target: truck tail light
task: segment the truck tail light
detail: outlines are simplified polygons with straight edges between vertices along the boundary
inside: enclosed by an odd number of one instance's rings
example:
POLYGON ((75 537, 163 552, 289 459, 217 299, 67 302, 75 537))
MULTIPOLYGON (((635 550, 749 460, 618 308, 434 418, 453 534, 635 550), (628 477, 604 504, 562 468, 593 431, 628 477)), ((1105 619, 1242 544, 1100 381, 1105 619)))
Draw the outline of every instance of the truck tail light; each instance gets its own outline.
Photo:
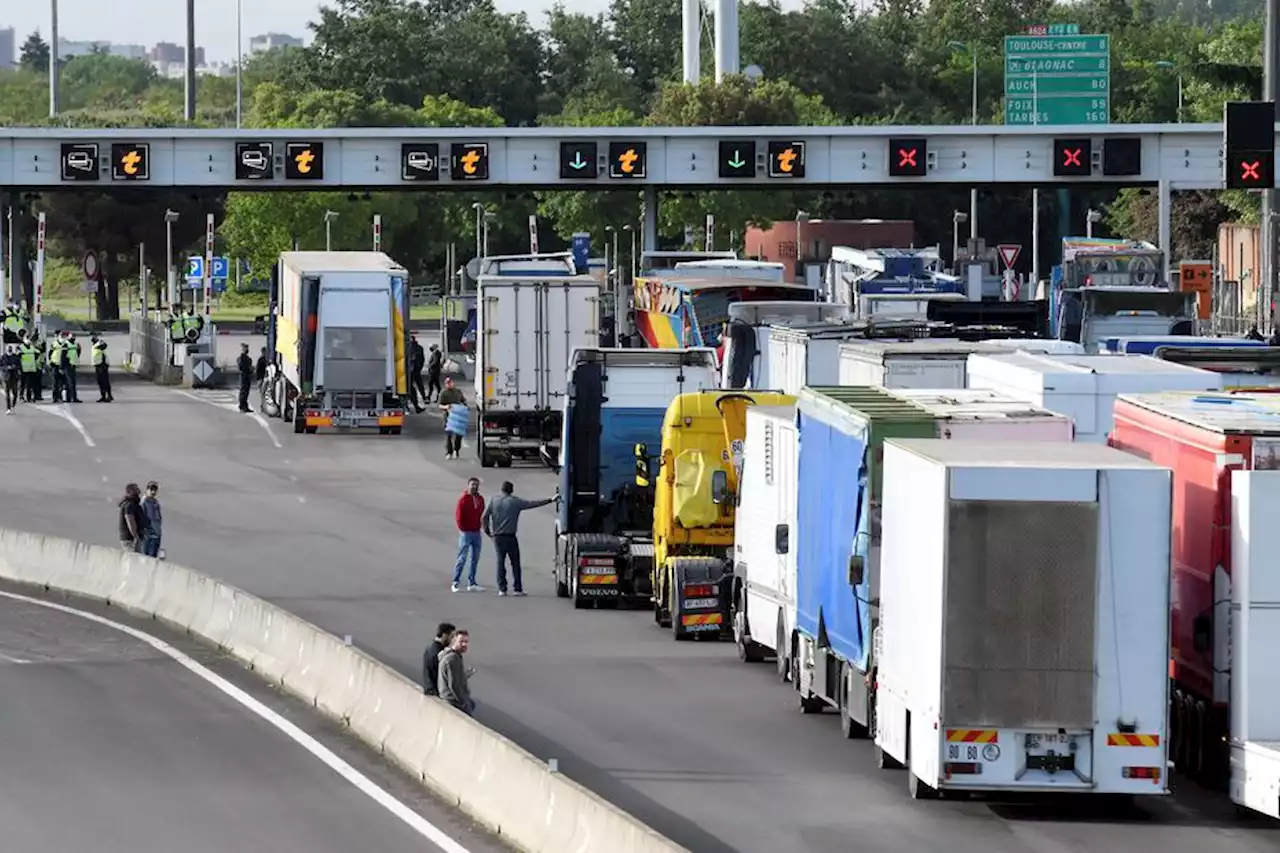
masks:
POLYGON ((683 586, 683 595, 688 598, 693 598, 716 597, 718 593, 717 588, 713 585, 706 584, 702 585, 687 585, 683 586))
POLYGON ((1150 779, 1158 783, 1161 778, 1161 768, 1157 767, 1146 767, 1130 766, 1122 768, 1122 777, 1126 779, 1150 779))
POLYGON ((977 762, 948 762, 944 764, 944 773, 947 778, 956 775, 981 775, 982 771, 982 764, 977 762))

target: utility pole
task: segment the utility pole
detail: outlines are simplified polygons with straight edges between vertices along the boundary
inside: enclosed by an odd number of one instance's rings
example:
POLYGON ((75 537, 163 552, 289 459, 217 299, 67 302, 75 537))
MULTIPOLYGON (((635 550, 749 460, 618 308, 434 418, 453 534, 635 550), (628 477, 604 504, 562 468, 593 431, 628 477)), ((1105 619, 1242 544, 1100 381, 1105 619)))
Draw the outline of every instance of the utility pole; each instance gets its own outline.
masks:
MULTIPOLYGON (((1275 329, 1275 318, 1272 314, 1271 304, 1276 294, 1276 275, 1280 267, 1280 248, 1277 244, 1277 236, 1275 224, 1276 212, 1276 191, 1270 188, 1263 191, 1261 209, 1260 234, 1264 250, 1261 254, 1261 277, 1262 285, 1258 298, 1265 301, 1266 326, 1275 329)), ((1264 39, 1263 78, 1263 100, 1275 101, 1280 83, 1280 0, 1267 0, 1264 39)))
POLYGON ((51 0, 51 23, 49 49, 49 114, 51 118, 59 115, 59 64, 58 43, 59 39, 58 22, 58 0, 51 0))
POLYGON ((195 0, 187 0, 185 74, 185 109, 184 113, 186 121, 194 122, 196 114, 196 61, 195 57, 196 49, 195 22, 195 0))

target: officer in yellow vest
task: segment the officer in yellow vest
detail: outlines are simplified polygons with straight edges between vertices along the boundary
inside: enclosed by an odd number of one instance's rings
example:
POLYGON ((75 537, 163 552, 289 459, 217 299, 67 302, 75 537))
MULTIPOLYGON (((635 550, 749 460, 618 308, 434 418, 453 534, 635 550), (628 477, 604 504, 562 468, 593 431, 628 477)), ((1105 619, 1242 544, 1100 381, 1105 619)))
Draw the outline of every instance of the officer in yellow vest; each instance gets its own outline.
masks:
POLYGON ((189 340, 193 337, 197 337, 203 330, 204 322, 203 317, 199 316, 194 313, 194 307, 188 307, 186 314, 182 319, 184 336, 189 340), (190 334, 193 329, 197 334, 194 336, 190 334))
POLYGON ((81 354, 81 346, 72 332, 66 332, 64 342, 64 362, 63 367, 65 388, 68 402, 73 403, 80 403, 81 401, 78 396, 77 369, 81 354))
POLYGON ((55 403, 63 403, 63 398, 65 379, 64 368, 65 344, 64 333, 60 333, 49 343, 49 363, 52 374, 53 383, 52 396, 55 403))
POLYGON ((95 334, 91 338, 91 348, 92 362, 100 394, 98 402, 113 402, 114 400, 110 383, 109 368, 107 357, 107 344, 95 334))
POLYGON ((171 307, 170 315, 167 323, 171 342, 179 342, 184 340, 185 325, 182 310, 182 306, 179 304, 171 307))
POLYGON ((11 302, 0 317, 0 326, 3 330, 3 342, 8 343, 20 343, 19 335, 25 325, 22 314, 17 305, 11 302))
POLYGON ((39 353, 37 348, 32 342, 24 329, 21 336, 21 342, 19 351, 20 359, 22 400, 33 403, 36 399, 36 393, 39 380, 38 362, 39 353))

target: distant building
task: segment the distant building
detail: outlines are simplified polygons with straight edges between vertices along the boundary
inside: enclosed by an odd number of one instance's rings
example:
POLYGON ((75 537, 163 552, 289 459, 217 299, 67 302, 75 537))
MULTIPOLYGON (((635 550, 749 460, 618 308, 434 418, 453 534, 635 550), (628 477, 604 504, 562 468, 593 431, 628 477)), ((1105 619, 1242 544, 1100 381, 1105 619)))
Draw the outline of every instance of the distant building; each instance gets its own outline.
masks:
POLYGON ((749 227, 745 236, 745 256, 752 259, 788 264, 789 272, 797 279, 803 279, 803 266, 823 263, 830 260, 832 246, 846 246, 852 248, 909 248, 917 243, 913 221, 906 220, 826 220, 814 219, 798 223, 793 220, 776 222, 768 229, 749 227), (797 245, 797 229, 803 245, 797 245))
POLYGON ((251 55, 261 54, 276 48, 295 47, 299 48, 303 46, 303 39, 286 34, 268 33, 261 35, 255 36, 250 39, 249 49, 251 55))
POLYGON ((162 42, 155 45, 150 52, 150 60, 154 63, 183 63, 185 55, 185 48, 181 45, 166 42, 162 42))
POLYGON ((58 44, 58 53, 61 60, 98 53, 138 60, 147 60, 149 52, 145 46, 134 44, 114 44, 108 41, 75 41, 59 37, 58 44))
POLYGON ((19 59, 17 52, 17 43, 15 30, 11 28, 2 28, 0 32, 0 71, 12 70, 17 67, 19 59))

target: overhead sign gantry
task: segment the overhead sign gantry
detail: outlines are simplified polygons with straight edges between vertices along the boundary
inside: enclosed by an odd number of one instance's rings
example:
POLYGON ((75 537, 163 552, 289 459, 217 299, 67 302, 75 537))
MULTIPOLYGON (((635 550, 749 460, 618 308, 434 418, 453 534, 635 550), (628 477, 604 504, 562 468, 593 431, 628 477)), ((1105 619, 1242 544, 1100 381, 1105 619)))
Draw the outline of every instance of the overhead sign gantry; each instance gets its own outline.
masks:
MULTIPOLYGON (((27 189, 110 187, 381 189, 488 185, 531 188, 648 187, 713 188, 799 184, 814 186, 933 184, 1000 184, 1045 185, 1096 182, 1123 185, 1161 184, 1172 189, 1210 189, 1224 186, 1223 126, 1218 123, 1049 127, 937 126, 618 128, 370 128, 314 130, 259 130, 137 129, 124 130, 0 129, 0 188, 27 189)), ((1274 155, 1275 127, 1249 144, 1262 150, 1254 188, 1265 184, 1274 155)))

